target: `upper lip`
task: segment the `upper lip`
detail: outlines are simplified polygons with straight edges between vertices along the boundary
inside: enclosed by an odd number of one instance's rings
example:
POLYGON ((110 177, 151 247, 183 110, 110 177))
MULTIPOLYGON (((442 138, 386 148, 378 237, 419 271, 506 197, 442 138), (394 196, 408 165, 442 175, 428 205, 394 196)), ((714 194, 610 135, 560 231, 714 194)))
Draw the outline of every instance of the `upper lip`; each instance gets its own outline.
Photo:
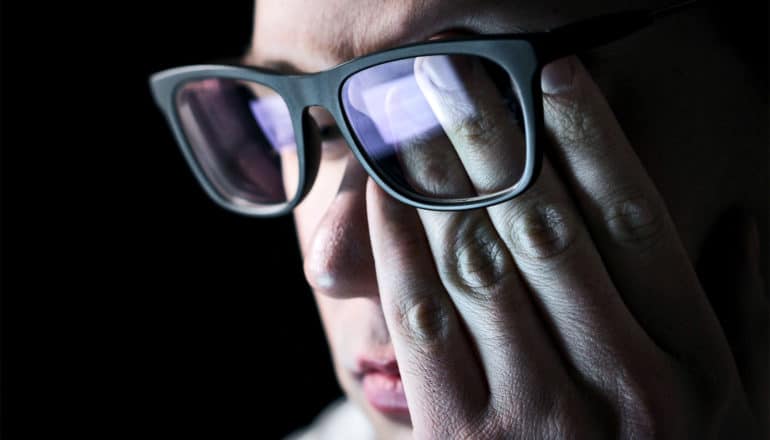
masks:
POLYGON ((395 359, 379 359, 363 357, 358 358, 357 372, 359 377, 363 376, 367 374, 377 372, 395 376, 400 376, 398 365, 395 359))

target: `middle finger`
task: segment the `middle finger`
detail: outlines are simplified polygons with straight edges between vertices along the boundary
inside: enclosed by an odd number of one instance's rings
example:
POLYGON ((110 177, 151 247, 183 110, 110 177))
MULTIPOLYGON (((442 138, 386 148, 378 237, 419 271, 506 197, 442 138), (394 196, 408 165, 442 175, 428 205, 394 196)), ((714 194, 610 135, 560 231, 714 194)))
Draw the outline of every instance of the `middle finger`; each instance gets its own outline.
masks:
MULTIPOLYGON (((547 313, 549 324, 554 327, 559 344, 573 365, 600 388, 615 386, 606 382, 608 373, 618 367, 629 370, 652 359, 663 359, 621 300, 584 223, 565 187, 546 159, 540 178, 534 186, 516 199, 481 211, 494 227, 486 236, 494 236, 493 243, 502 242, 507 255, 509 251, 521 273, 524 283, 534 295, 538 304, 547 313), (607 365, 611 361, 627 362, 625 366, 607 365)), ((500 110, 499 93, 479 69, 466 69, 464 76, 454 76, 463 84, 440 88, 435 81, 418 80, 434 111, 455 148, 465 170, 479 193, 490 192, 511 186, 505 177, 515 176, 521 157, 516 155, 518 151, 524 151, 522 133, 508 113, 500 110), (477 123, 480 114, 484 119, 484 124, 477 123), (467 128, 483 126, 482 131, 467 128)), ((451 217, 435 213, 423 213, 428 237, 446 237, 451 217)))
MULTIPOLYGON (((497 408, 528 402, 532 408, 553 407, 552 398, 560 394, 564 397, 568 381, 558 355, 534 307, 510 255, 484 210, 443 213, 419 210, 419 214, 442 282, 464 322, 477 349, 497 408)), ((449 137, 434 132, 428 135, 404 137, 398 145, 399 161, 406 177, 418 191, 435 196, 449 197, 467 195, 476 191, 463 165, 469 157, 483 158, 483 152, 458 148, 449 137)), ((406 100, 402 90, 393 89, 389 96, 388 114, 394 127, 403 119, 398 103, 406 100)))

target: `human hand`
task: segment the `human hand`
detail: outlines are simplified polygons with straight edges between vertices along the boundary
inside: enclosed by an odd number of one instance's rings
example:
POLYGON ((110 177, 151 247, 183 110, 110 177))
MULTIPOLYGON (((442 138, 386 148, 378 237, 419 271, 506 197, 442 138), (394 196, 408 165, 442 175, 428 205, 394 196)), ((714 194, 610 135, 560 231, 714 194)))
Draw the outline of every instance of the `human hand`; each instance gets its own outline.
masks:
MULTIPOLYGON (((711 438, 723 433, 751 435, 755 427, 732 353, 664 204, 600 92, 578 60, 570 57, 550 67, 561 70, 561 87, 545 97, 546 127, 554 147, 536 184, 517 199, 486 209, 455 213, 418 211, 395 202, 370 181, 367 190, 367 213, 381 301, 397 357, 416 438, 581 438, 614 437, 711 438)), ((454 173, 467 173, 467 183, 482 191, 489 175, 504 175, 510 167, 509 142, 522 142, 521 135, 501 124, 468 122, 463 109, 446 107, 448 90, 437 88, 423 80, 419 83, 458 151, 458 162, 445 164, 431 189, 464 192, 462 179, 445 179, 454 173)), ((473 82, 473 105, 481 109, 486 98, 484 79, 469 75, 462 80, 473 82)), ((419 158, 402 157, 405 168, 424 173, 419 158)), ((752 294, 762 287, 747 282, 752 294)))

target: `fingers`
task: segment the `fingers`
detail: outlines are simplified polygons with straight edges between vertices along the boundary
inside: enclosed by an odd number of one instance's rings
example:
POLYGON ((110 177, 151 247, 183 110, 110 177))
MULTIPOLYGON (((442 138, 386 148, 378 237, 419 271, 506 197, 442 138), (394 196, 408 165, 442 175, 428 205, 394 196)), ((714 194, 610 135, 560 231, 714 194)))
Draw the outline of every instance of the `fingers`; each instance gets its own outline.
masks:
POLYGON ((391 199, 370 181, 367 190, 367 211, 379 291, 383 309, 396 353, 413 424, 417 437, 448 438, 460 427, 452 425, 471 418, 471 414, 477 414, 485 408, 488 396, 485 380, 474 356, 472 347, 461 329, 460 321, 439 279, 418 218, 415 211, 391 199))
MULTIPOLYGON (((594 385, 617 394, 619 388, 640 387, 639 383, 617 385, 612 379, 624 371, 638 370, 642 365, 664 368, 661 356, 628 312, 608 275, 577 210, 559 179, 547 165, 536 188, 511 202, 490 209, 459 214, 453 213, 419 212, 442 279, 480 348, 490 335, 501 334, 516 348, 513 353, 535 353, 538 359, 559 359, 544 331, 528 293, 534 295, 569 362, 594 385), (535 335, 536 339, 548 341, 548 349, 526 343, 534 338, 519 335, 535 335), (509 324, 492 328, 488 323, 507 322, 497 317, 507 315, 509 324)), ((415 67, 417 80, 458 158, 445 163, 445 173, 466 178, 446 181, 441 184, 467 186, 469 181, 481 193, 499 190, 514 183, 504 181, 524 161, 515 153, 524 151, 524 138, 509 110, 500 106, 500 92, 473 66, 463 66, 445 57, 431 57, 415 67), (464 85, 446 84, 454 77, 448 73, 459 72, 454 79, 464 85), (442 72, 443 83, 435 79, 436 71, 442 72), (479 117, 484 123, 484 130, 478 130, 479 117)), ((517 359, 509 353, 490 350, 480 355, 486 365, 497 359, 516 365, 517 359)), ((544 375, 527 371, 528 365, 517 365, 518 371, 528 373, 529 382, 549 388, 536 380, 542 377, 560 377, 556 370, 544 375)), ((456 193, 468 192, 465 187, 451 190, 456 193)), ((499 375, 492 372, 490 382, 499 375)))
MULTIPOLYGON (((626 359, 648 359, 657 354, 644 332, 635 322, 618 295, 578 211, 560 180, 547 163, 536 187, 515 200, 488 210, 491 223, 480 221, 474 227, 477 232, 469 234, 452 215, 420 213, 440 268, 453 266, 441 262, 441 253, 450 237, 462 243, 466 235, 477 239, 476 248, 501 246, 503 255, 512 254, 513 259, 502 259, 507 265, 515 261, 522 273, 524 281, 546 311, 551 325, 556 328, 560 343, 576 367, 601 382, 615 365, 607 365, 608 360, 631 347, 638 350, 635 356, 626 359), (475 237, 488 237, 482 241, 475 237), (580 342, 592 341, 595 345, 580 342)), ((427 57, 415 66, 417 81, 451 142, 467 174, 479 193, 499 190, 501 181, 508 187, 516 182, 505 181, 506 176, 515 175, 524 160, 517 152, 525 152, 525 139, 510 110, 500 105, 501 93, 483 72, 480 62, 470 63, 463 57, 427 57)), ((466 219, 487 215, 473 212, 462 217, 466 219)), ((476 261, 484 261, 483 251, 473 256, 476 261)), ((464 286, 466 290, 478 290, 480 286, 464 286)), ((521 289, 522 281, 517 279, 514 285, 521 289)), ((499 272, 508 273, 503 267, 499 272)))
MULTIPOLYGON (((554 384, 570 391, 566 370, 550 367, 563 361, 552 345, 554 339, 581 384, 600 392, 625 422, 618 432, 629 436, 641 425, 655 432, 656 420, 699 401, 715 402, 716 407, 699 407, 700 414, 717 414, 734 387, 735 369, 722 335, 664 205, 597 88, 574 58, 561 75, 544 72, 546 78, 570 78, 560 84, 549 83, 545 119, 555 147, 554 161, 564 177, 546 159, 540 179, 528 192, 509 202, 483 210, 460 213, 419 212, 419 219, 407 208, 396 205, 370 184, 368 206, 372 245, 385 313, 398 355, 408 368, 404 383, 420 427, 435 426, 441 410, 426 394, 447 398, 458 397, 460 379, 484 390, 448 410, 460 420, 473 420, 489 397, 497 408, 525 411, 514 396, 534 397, 541 388, 546 396, 554 396, 554 384), (461 370, 476 356, 484 375, 461 370), (452 355, 436 349, 436 341, 452 348, 452 355)), ((475 78, 474 67, 450 66, 466 87, 436 81, 431 71, 440 68, 426 62, 416 67, 416 78, 446 137, 416 136, 405 140, 398 148, 402 170, 418 190, 437 196, 494 192, 520 160, 513 152, 523 139, 504 111, 478 110, 493 105, 494 90, 475 78), (484 129, 479 131, 476 116, 483 115, 484 129)))
POLYGON ((625 303, 645 330, 660 347, 682 359, 690 359, 700 365, 725 366, 724 362, 716 363, 713 353, 724 352, 724 341, 663 201, 637 157, 601 93, 576 57, 570 57, 547 66, 543 73, 545 83, 556 93, 545 96, 545 123, 554 145, 555 161, 564 172, 566 182, 575 196, 595 243, 625 303))
POLYGON ((398 359, 415 429, 426 428, 453 438, 460 432, 472 432, 494 425, 511 427, 514 423, 524 424, 556 415, 569 403, 575 406, 576 395, 560 359, 545 331, 509 258, 505 254, 494 251, 493 239, 487 236, 492 226, 473 235, 474 222, 488 223, 488 219, 452 213, 443 217, 450 222, 466 222, 447 234, 469 239, 461 249, 450 246, 443 249, 438 246, 437 218, 422 219, 430 223, 430 248, 426 247, 426 239, 415 211, 392 200, 372 183, 367 192, 368 215, 380 295, 398 359), (452 420, 461 426, 450 426, 452 420))
MULTIPOLYGON (((478 236, 467 232, 451 214, 420 213, 439 268, 457 266, 457 262, 441 263, 441 253, 452 236, 457 243, 477 239, 476 248, 489 247, 494 255, 500 245, 503 254, 510 255, 522 274, 514 285, 525 286, 534 296, 568 361, 593 388, 602 390, 613 401, 620 404, 629 397, 646 399, 650 406, 658 409, 666 406, 652 390, 657 386, 669 386, 675 379, 675 372, 666 355, 655 346, 626 306, 605 266, 603 255, 594 243, 579 208, 574 203, 568 191, 547 160, 538 183, 526 193, 510 202, 487 209, 492 228, 481 220, 470 229, 478 231, 478 236)), ((512 185, 504 176, 518 176, 516 169, 524 162, 515 153, 525 151, 522 133, 507 108, 501 110, 497 101, 501 93, 471 67, 452 65, 464 86, 431 82, 432 69, 450 70, 445 66, 434 67, 428 60, 419 67, 428 73, 416 78, 453 147, 468 178, 479 193, 492 192, 512 185), (479 114, 484 122, 481 130, 478 123, 479 114)), ((463 296, 455 292, 480 291, 477 285, 453 290, 451 281, 441 275, 453 298, 463 296)), ((494 259, 483 259, 483 250, 473 259, 490 262, 485 266, 495 268, 494 259)), ((468 213, 464 218, 468 221, 479 213, 468 213)))
MULTIPOLYGON (((551 399, 565 390, 569 382, 558 354, 543 325, 505 245, 496 232, 485 211, 480 210, 464 213, 443 213, 423 211, 419 213, 440 279, 468 330, 471 343, 476 347, 491 390, 494 406, 508 410, 526 400, 531 408, 514 411, 540 411, 539 406, 552 407, 551 399)), ((482 145, 472 146, 458 135, 448 137, 442 134, 437 136, 404 136, 399 146, 399 158, 405 175, 412 176, 420 190, 435 195, 461 195, 475 193, 467 172, 472 168, 471 177, 482 175, 484 156, 494 149, 481 150, 482 145)), ((402 108, 396 104, 406 99, 398 88, 390 92, 387 108, 390 119, 409 120, 394 110, 402 108)), ((474 99, 481 108, 491 93, 474 99)), ((416 132, 400 123, 405 132, 416 132)), ((450 121, 442 117, 442 126, 450 121)))
POLYGON ((440 278, 468 331, 469 337, 476 348, 489 385, 493 407, 516 415, 520 418, 548 411, 556 405, 554 399, 568 396, 571 385, 561 358, 541 318, 505 244, 498 235, 484 210, 465 213, 446 213, 423 211, 419 213, 440 278))
POLYGON ((519 102, 510 86, 507 73, 497 72, 498 66, 482 64, 481 58, 462 55, 450 56, 433 56, 418 58, 415 62, 415 76, 420 88, 462 164, 478 194, 486 194, 511 188, 517 183, 523 173, 526 157, 526 143, 517 113, 519 102), (504 79, 494 84, 492 74, 500 74, 504 79), (494 162, 496 166, 491 168, 489 162, 494 162))
POLYGON ((407 82, 394 84, 388 92, 385 105, 389 128, 398 141, 395 146, 398 160, 405 178, 412 188, 418 193, 432 197, 451 198, 472 197, 474 193, 472 186, 450 141, 443 132, 431 109, 419 92, 417 85, 413 80, 407 82), (422 113, 423 117, 417 117, 416 113, 422 113))
MULTIPOLYGON (((433 197, 448 198, 459 198, 473 196, 472 188, 457 156, 451 145, 445 137, 421 135, 402 139, 396 147, 398 160, 405 179, 413 190, 420 194, 433 197)), ((397 106, 391 103, 397 101, 400 96, 400 90, 395 88, 389 96, 387 108, 389 119, 393 120, 402 116, 392 114, 397 106)))
MULTIPOLYGON (((554 331, 558 346, 565 355, 567 362, 583 383, 596 390, 616 405, 628 398, 650 397, 650 404, 659 408, 665 406, 647 394, 659 387, 667 387, 673 375, 666 357, 652 342, 627 309, 607 272, 602 258, 595 246, 579 212, 550 164, 546 161, 537 183, 525 193, 514 200, 489 208, 489 215, 515 260, 524 281, 547 318, 547 323, 554 331)), ((630 417, 628 413, 619 417, 630 417)))

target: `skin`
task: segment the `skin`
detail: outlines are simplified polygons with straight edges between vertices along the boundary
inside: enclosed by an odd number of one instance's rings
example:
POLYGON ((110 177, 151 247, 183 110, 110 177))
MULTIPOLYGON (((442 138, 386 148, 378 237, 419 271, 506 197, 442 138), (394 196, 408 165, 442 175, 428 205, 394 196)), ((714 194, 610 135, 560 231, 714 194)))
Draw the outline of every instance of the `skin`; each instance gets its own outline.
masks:
MULTIPOLYGON (((381 438, 520 437, 527 438, 621 436, 692 438, 717 436, 718 432, 767 433, 767 262, 763 246, 767 241, 767 107, 733 50, 720 41, 703 13, 694 11, 659 22, 650 29, 595 51, 581 61, 573 57, 558 62, 571 75, 560 91, 545 95, 546 125, 552 147, 536 185, 521 197, 486 210, 458 213, 419 212, 393 201, 372 182, 340 141, 325 143, 322 163, 312 191, 294 213, 307 279, 315 293, 340 384, 349 398, 364 411, 381 438), (369 406, 352 372, 360 355, 398 360, 412 421, 387 418, 369 406), (722 278, 736 281, 717 291, 704 287, 695 270, 719 216, 738 205, 750 216, 723 233, 737 246, 740 267, 722 278), (735 315, 740 328, 727 328, 721 311, 710 306, 715 297, 735 315)), ((285 60, 305 72, 319 71, 373 51, 430 38, 449 30, 489 33, 539 30, 614 10, 660 6, 655 2, 511 2, 440 0, 386 2, 363 0, 318 0, 311 9, 301 0, 262 0, 257 3, 250 62, 262 66, 285 60)), ((457 144, 473 147, 475 142, 503 154, 505 145, 455 130, 457 144)), ((442 124, 451 133, 463 119, 445 108, 442 124)), ((323 126, 330 117, 316 108, 315 119, 323 126)), ((442 100, 438 91, 430 104, 440 111, 442 100)), ((463 158, 452 167, 471 166, 463 158)))

